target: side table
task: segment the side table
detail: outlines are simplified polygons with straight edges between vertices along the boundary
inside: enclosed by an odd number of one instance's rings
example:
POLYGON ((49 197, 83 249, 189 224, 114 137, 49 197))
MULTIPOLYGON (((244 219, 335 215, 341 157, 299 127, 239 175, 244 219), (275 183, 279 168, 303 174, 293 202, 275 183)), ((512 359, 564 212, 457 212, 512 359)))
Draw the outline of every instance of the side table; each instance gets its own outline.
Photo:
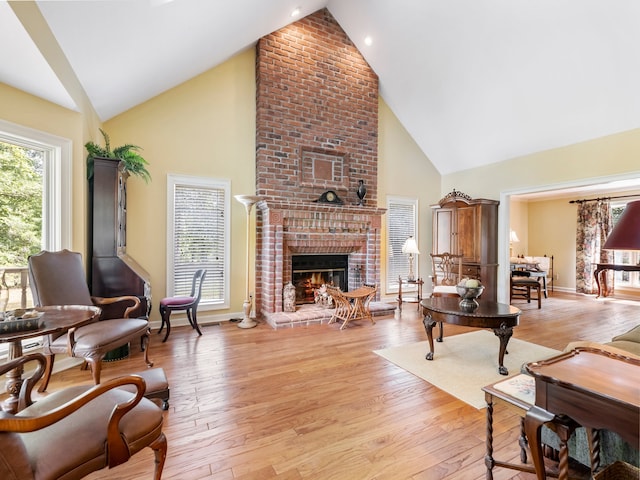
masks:
MULTIPOLYGON (((535 380, 531 375, 520 374, 481 388, 485 393, 485 399, 487 404, 486 423, 486 453, 485 457, 486 475, 486 480, 493 480, 493 467, 501 467, 536 474, 535 464, 527 464, 527 452, 529 447, 524 424, 525 416, 529 409, 535 405, 535 380), (503 402, 509 409, 520 416, 520 433, 519 440, 521 464, 513 463, 497 460, 493 456, 493 420, 494 404, 496 400, 503 402)), ((570 418, 559 419, 555 424, 547 424, 559 436, 561 449, 560 456, 564 461, 568 461, 568 450, 567 441, 577 426, 570 418)))
MULTIPOLYGON (((399 277, 398 285, 399 285, 397 301, 398 301, 398 308, 401 313, 402 311, 402 306, 403 302, 417 303, 417 308, 419 312, 420 309, 420 302, 423 297, 423 286, 424 282, 421 277, 414 280, 404 279, 403 281, 402 277, 399 277), (403 283, 407 285, 412 285, 416 286, 415 295, 403 296, 403 283)), ((414 293, 412 290, 411 293, 414 293)))

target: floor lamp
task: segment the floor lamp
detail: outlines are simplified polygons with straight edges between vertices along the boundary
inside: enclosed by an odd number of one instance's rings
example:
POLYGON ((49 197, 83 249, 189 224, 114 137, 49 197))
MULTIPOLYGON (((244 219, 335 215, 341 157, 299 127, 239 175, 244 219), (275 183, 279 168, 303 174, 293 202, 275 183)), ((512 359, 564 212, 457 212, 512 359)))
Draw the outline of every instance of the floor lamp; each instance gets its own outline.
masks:
POLYGON ((245 206, 247 218, 246 223, 246 290, 245 299, 243 305, 243 309, 244 315, 242 321, 238 323, 238 327, 243 328, 254 328, 258 323, 251 319, 250 316, 252 305, 252 300, 250 294, 250 220, 251 210, 254 204, 260 200, 260 197, 248 195, 235 195, 234 198, 245 206))

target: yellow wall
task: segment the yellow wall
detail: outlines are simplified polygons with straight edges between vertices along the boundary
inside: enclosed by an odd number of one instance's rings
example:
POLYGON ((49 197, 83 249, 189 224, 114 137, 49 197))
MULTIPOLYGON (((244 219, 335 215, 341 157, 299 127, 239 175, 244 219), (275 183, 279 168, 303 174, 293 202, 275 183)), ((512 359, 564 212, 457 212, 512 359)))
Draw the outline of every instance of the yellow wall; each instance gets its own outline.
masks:
MULTIPOLYGON (((152 182, 147 185, 141 180, 135 179, 128 181, 128 219, 127 252, 151 274, 153 294, 156 301, 164 296, 166 291, 167 174, 171 173, 231 180, 231 195, 255 193, 255 99, 254 50, 247 50, 221 65, 198 76, 106 122, 104 128, 110 135, 113 144, 134 143, 144 147, 143 155, 149 163, 152 182)), ((232 312, 239 312, 245 295, 246 217, 244 206, 231 198, 231 264, 230 287, 232 312)), ((255 222, 255 208, 252 217, 255 222)))
POLYGON ((539 152, 532 154, 462 172, 442 176, 442 193, 445 194, 454 188, 471 196, 498 199, 501 192, 522 189, 529 187, 550 187, 563 183, 635 172, 640 177, 640 128, 629 131, 560 148, 539 152))
MULTIPOLYGON (((379 103, 379 165, 378 170, 379 206, 385 209, 387 195, 403 197, 418 198, 418 233, 417 238, 421 255, 418 256, 418 269, 417 274, 425 278, 431 270, 429 254, 432 246, 431 223, 432 215, 430 205, 435 204, 440 198, 440 174, 403 127, 388 106, 381 99, 379 103)), ((383 235, 382 248, 382 259, 386 258, 387 248, 386 236, 383 235)), ((383 262, 381 279, 384 285, 386 276, 385 262, 383 262)), ((383 217, 383 232, 386 228, 386 217, 383 217)), ((383 294, 388 293, 382 288, 383 294)))

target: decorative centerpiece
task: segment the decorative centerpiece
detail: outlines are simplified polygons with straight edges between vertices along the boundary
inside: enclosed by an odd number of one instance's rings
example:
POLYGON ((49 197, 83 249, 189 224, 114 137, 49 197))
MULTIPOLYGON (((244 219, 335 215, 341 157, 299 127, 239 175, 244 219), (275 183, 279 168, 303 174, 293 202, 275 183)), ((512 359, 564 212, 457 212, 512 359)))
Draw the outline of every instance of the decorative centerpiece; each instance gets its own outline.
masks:
POLYGON ((459 304, 460 308, 465 311, 474 311, 479 305, 476 299, 482 294, 484 287, 477 279, 463 279, 456 287, 457 292, 462 299, 459 304))
POLYGON ((0 312, 0 333, 12 333, 39 329, 42 325, 41 317, 42 317, 44 313, 33 310, 19 309, 15 310, 0 312))

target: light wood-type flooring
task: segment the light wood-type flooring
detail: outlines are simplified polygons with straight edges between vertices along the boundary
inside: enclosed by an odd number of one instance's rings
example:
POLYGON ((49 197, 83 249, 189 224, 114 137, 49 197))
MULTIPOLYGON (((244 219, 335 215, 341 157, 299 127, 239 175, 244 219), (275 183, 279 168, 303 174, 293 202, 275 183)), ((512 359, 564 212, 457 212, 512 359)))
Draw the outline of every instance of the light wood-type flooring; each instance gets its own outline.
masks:
MULTIPOLYGON (((166 372, 171 388, 170 408, 165 414, 165 432, 170 446, 163 479, 267 480, 440 479, 485 479, 485 410, 477 410, 376 355, 371 351, 427 339, 415 304, 405 304, 401 315, 378 317, 374 326, 367 321, 357 322, 340 332, 338 323, 274 330, 264 323, 246 331, 231 323, 203 326, 201 338, 189 327, 174 327, 166 344, 161 343, 162 336, 153 331, 150 356, 166 372)), ((604 342, 640 323, 640 303, 598 299, 555 292, 538 311, 534 303, 513 301, 524 312, 513 337, 561 350, 574 339, 604 342)), ((504 461, 519 462, 518 417, 498 404, 494 413, 494 457, 504 461)), ((146 449, 121 466, 91 475, 91 479, 152 479, 153 461, 151 451, 146 449)), ((129 359, 104 364, 103 379, 143 369, 142 354, 135 347, 129 359)), ((75 383, 91 381, 89 373, 76 368, 54 375, 48 390, 53 391, 75 383)), ((494 479, 533 479, 534 475, 496 467, 494 479)), ((472 329, 446 325, 444 335, 455 335, 472 329)))

